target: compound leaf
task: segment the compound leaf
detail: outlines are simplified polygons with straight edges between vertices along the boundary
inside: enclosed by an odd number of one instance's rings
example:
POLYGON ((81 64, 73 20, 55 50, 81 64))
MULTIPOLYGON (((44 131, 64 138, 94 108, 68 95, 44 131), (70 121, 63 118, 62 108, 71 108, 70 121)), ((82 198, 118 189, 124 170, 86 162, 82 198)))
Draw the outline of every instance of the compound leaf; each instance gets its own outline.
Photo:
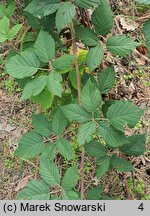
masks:
POLYGON ((85 43, 85 45, 90 47, 97 46, 99 41, 97 34, 95 32, 88 28, 85 28, 84 26, 80 26, 75 29, 76 33, 77 36, 79 40, 81 40, 84 45, 85 43))
POLYGON ((8 32, 7 36, 8 40, 13 40, 22 27, 22 24, 18 24, 14 26, 13 26, 9 32, 8 32))
POLYGON ((43 136, 49 136, 51 133, 51 129, 52 131, 51 125, 50 123, 44 115, 45 114, 37 114, 39 115, 33 114, 32 117, 32 123, 36 132, 43 136))
POLYGON ((126 136, 121 132, 116 130, 112 127, 102 122, 101 121, 99 128, 99 134, 100 134, 102 138, 106 143, 107 144, 113 148, 117 148, 121 146, 127 142, 126 136))
POLYGON ((39 173, 41 177, 46 183, 52 187, 54 187, 58 185, 60 181, 60 176, 58 167, 52 162, 51 161, 47 159, 43 160, 42 159, 40 160, 39 173))
POLYGON ((59 138, 56 142, 56 146, 59 152, 65 159, 70 160, 74 159, 74 152, 73 148, 72 143, 71 143, 67 140, 63 138, 59 138))
POLYGON ((101 71, 99 75, 98 76, 98 87, 101 93, 104 94, 108 93, 112 88, 116 80, 116 76, 115 71, 113 67, 109 67, 101 71))
POLYGON ((101 0, 101 2, 99 6, 95 9, 92 15, 92 16, 91 20, 97 34, 105 36, 109 33, 110 33, 111 30, 113 26, 113 14, 111 9, 107 1, 105 0, 101 0))
POLYGON ((55 42, 51 35, 48 32, 41 30, 38 36, 34 46, 35 50, 34 50, 36 54, 40 60, 40 61, 44 63, 49 63, 47 62, 51 61, 55 54, 55 42))
POLYGON ((83 108, 89 112, 93 112, 97 110, 96 109, 99 107, 101 100, 101 96, 99 91, 96 87, 91 81, 90 79, 89 79, 83 89, 81 95, 81 100, 83 108))
POLYGON ((66 54, 56 59, 56 61, 52 64, 56 71, 62 74, 66 73, 70 71, 70 67, 73 66, 74 62, 74 56, 70 54, 66 54))
POLYGON ((100 44, 98 45, 97 46, 90 49, 88 55, 87 53, 86 63, 90 70, 90 71, 94 71, 95 69, 99 67, 102 62, 103 58, 104 55, 102 46, 100 44))
POLYGON ((46 82, 47 76, 42 76, 35 78, 30 80, 30 81, 26 83, 24 89, 23 88, 23 93, 21 99, 24 100, 25 100, 31 97, 32 96, 36 96, 40 94, 42 92, 46 85, 46 82))
POLYGON ((60 97, 61 97, 62 91, 62 77, 59 73, 55 72, 51 72, 48 77, 47 82, 47 87, 51 94, 52 93, 54 95, 56 95, 60 97))
POLYGON ((85 143, 90 141, 92 138, 92 137, 96 130, 96 123, 94 122, 90 122, 83 124, 79 129, 79 131, 77 137, 77 141, 80 145, 84 145, 85 143))
POLYGON ((131 102, 127 101, 118 101, 114 103, 116 104, 111 105, 108 109, 108 112, 106 114, 107 117, 110 121, 111 126, 118 130, 123 131, 124 131, 124 126, 128 125, 129 127, 133 127, 137 124, 144 112, 144 111, 138 108, 139 107, 135 105, 131 102))
POLYGON ((44 181, 32 180, 31 180, 23 190, 21 190, 17 196, 17 199, 20 200, 49 200, 50 196, 49 195, 49 187, 44 181))
POLYGON ((134 171, 134 168, 130 161, 125 160, 124 158, 121 158, 115 155, 113 155, 111 159, 111 167, 115 169, 119 172, 123 172, 134 171))
POLYGON ((66 171, 62 180, 62 182, 61 186, 62 186, 64 190, 69 190, 73 189, 76 185, 79 179, 79 176, 78 165, 76 165, 72 167, 67 169, 67 171, 66 171))
POLYGON ((60 5, 56 14, 56 25, 58 32, 59 32, 70 24, 73 19, 74 19, 76 11, 75 5, 69 2, 62 2, 60 5))
POLYGON ((63 110, 62 112, 61 108, 58 108, 52 118, 52 130, 55 134, 59 136, 64 130, 67 125, 68 121, 66 117, 64 115, 63 110))
POLYGON ((96 169, 96 174, 98 178, 102 177, 108 170, 110 166, 110 157, 104 157, 100 159, 99 160, 98 165, 96 169))
POLYGON ((70 105, 66 105, 62 107, 62 109, 65 115, 69 120, 70 121, 80 122, 82 123, 86 122, 90 120, 90 114, 88 113, 81 107, 77 104, 68 104, 70 105))
POLYGON ((24 11, 27 12, 36 17, 41 18, 45 16, 49 16, 47 15, 52 14, 56 12, 59 6, 60 0, 50 0, 52 1, 46 0, 32 0, 27 6, 24 11))
POLYGON ((120 149, 124 154, 131 156, 133 155, 134 156, 139 156, 144 154, 146 147, 146 134, 136 134, 138 135, 134 135, 127 138, 127 143, 123 145, 120 149))
POLYGON ((130 55, 135 48, 136 50, 136 47, 140 45, 139 44, 138 42, 135 42, 130 38, 124 35, 119 35, 121 36, 114 36, 109 39, 108 40, 106 44, 107 48, 113 55, 124 56, 130 55))
POLYGON ((32 99, 30 100, 36 103, 39 103, 41 106, 43 111, 44 111, 51 107, 53 100, 54 96, 46 89, 44 89, 39 95, 35 96, 33 96, 29 99, 32 99))
POLYGON ((55 157, 55 155, 57 151, 55 143, 49 143, 48 145, 47 143, 47 147, 46 145, 42 152, 40 156, 40 157, 42 160, 49 159, 51 161, 53 161, 55 157))
POLYGON ((40 62, 34 53, 35 52, 29 51, 24 51, 22 53, 12 57, 7 61, 6 66, 6 72, 10 74, 11 76, 15 78, 22 79, 26 77, 29 77, 33 75, 37 72, 40 65, 40 62))
POLYGON ((105 157, 107 153, 107 150, 105 146, 99 142, 93 141, 91 141, 85 145, 85 152, 89 155, 93 157, 105 157))
POLYGON ((25 134, 24 134, 20 140, 19 143, 17 150, 16 149, 15 155, 20 157, 24 159, 31 159, 37 156, 41 153, 43 148, 44 148, 44 144, 42 136, 35 132, 29 132, 25 134))

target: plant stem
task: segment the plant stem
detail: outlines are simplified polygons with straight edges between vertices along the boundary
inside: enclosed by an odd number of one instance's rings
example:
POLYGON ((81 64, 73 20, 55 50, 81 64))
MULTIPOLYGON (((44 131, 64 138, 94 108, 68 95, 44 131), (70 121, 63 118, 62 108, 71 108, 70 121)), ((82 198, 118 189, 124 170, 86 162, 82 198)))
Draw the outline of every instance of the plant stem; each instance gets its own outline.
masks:
POLYGON ((78 61, 77 50, 76 40, 76 36, 74 28, 74 26, 73 22, 71 22, 70 27, 72 39, 72 46, 74 58, 75 67, 76 71, 77 84, 78 96, 78 103, 80 107, 81 105, 81 98, 80 100, 81 92, 81 85, 80 74, 78 61))
MULTIPOLYGON (((77 50, 76 40, 76 36, 74 28, 74 26, 73 22, 71 22, 70 27, 72 39, 72 46, 74 58, 75 67, 76 71, 77 84, 78 96, 78 103, 80 107, 81 105, 81 83, 80 74, 78 61, 77 50)), ((80 172, 81 176, 81 200, 85 199, 84 198, 84 165, 85 157, 84 148, 83 148, 81 156, 80 172)))

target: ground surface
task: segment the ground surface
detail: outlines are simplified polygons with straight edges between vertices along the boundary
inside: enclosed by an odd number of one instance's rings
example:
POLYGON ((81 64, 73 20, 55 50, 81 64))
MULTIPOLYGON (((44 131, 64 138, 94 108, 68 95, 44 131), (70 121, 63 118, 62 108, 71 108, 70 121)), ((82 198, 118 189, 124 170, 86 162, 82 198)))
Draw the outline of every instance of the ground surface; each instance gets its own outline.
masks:
MULTIPOLYGON (((110 92, 110 98, 121 99, 127 99, 131 100, 140 107, 145 109, 145 114, 141 121, 133 130, 137 133, 141 132, 144 133, 148 133, 147 144, 147 150, 144 156, 136 158, 130 158, 136 170, 135 174, 128 173, 123 175, 114 171, 103 177, 100 181, 100 183, 104 185, 104 192, 108 195, 116 198, 117 199, 150 199, 150 118, 150 62, 145 58, 147 53, 144 44, 137 50, 141 53, 135 53, 129 58, 117 59, 111 59, 108 54, 107 59, 115 64, 115 68, 118 73, 118 81, 116 87, 110 92)), ((4 74, 3 67, 3 63, 0 68, 1 72, 0 79, 1 79, 0 90, 0 171, 0 199, 13 199, 19 190, 24 187, 29 179, 34 177, 36 162, 24 161, 14 157, 14 153, 17 146, 18 141, 23 133, 28 129, 32 127, 31 122, 31 116, 37 107, 28 101, 22 102, 20 100, 21 90, 14 81, 8 75, 4 74)), ((136 21, 138 17, 144 17, 148 10, 142 7, 138 10, 138 13, 133 1, 116 1, 110 0, 113 9, 118 16, 116 17, 114 32, 129 34, 134 38, 139 37, 143 40, 143 35, 140 26, 144 20, 136 21)), ((89 184, 89 180, 92 181, 93 185, 97 185, 99 182, 94 176, 95 162, 90 159, 91 158, 86 157, 85 183, 86 191, 88 190, 89 184)), ((22 5, 19 0, 17 3, 19 11, 22 5)), ((8 47, 6 43, 6 46, 2 53, 2 55, 7 51, 8 47)), ((133 131, 127 131, 128 135, 132 135, 133 131)), ((17 15, 14 19, 18 19, 17 15)))

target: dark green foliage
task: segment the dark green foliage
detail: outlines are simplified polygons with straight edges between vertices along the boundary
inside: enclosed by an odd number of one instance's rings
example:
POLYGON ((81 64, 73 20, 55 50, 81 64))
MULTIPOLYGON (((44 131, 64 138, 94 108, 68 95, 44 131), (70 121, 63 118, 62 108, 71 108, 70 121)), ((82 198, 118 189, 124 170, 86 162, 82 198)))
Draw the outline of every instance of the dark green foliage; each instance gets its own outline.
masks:
MULTIPOLYGON (((80 178, 79 171, 79 165, 81 148, 90 157, 96 158, 96 175, 98 179, 111 169, 115 169, 119 172, 134 171, 134 168, 129 160, 119 157, 113 153, 114 149, 119 153, 119 150, 128 156, 138 156, 144 154, 145 149, 146 135, 142 134, 134 135, 129 137, 125 136, 125 131, 127 127, 134 128, 142 116, 144 111, 130 101, 123 101, 109 100, 109 92, 115 84, 116 80, 116 73, 113 65, 108 66, 102 70, 100 66, 104 59, 105 47, 109 50, 111 54, 119 57, 130 55, 139 44, 130 38, 123 35, 114 36, 110 37, 109 33, 111 32, 113 25, 113 14, 107 0, 99 0, 85 1, 77 0, 73 1, 47 0, 32 0, 27 2, 24 13, 28 21, 32 28, 37 30, 34 36, 30 31, 30 37, 23 39, 21 47, 27 42, 32 42, 32 45, 19 53, 9 58, 6 62, 6 72, 17 79, 23 89, 22 101, 28 99, 41 105, 43 113, 38 115, 33 114, 32 119, 33 131, 27 133, 21 137, 16 153, 16 156, 26 159, 33 159, 39 156, 39 177, 43 180, 31 180, 24 189, 19 192, 17 199, 80 199, 79 194, 76 187, 80 178), (77 10, 80 16, 81 10, 93 8, 92 19, 87 21, 87 26, 83 26, 77 16, 77 10), (83 42, 84 48, 76 50, 76 42, 83 42), (104 101, 102 96, 107 96, 108 100, 104 101), (79 87, 81 83, 81 92, 79 92, 79 87), (77 72, 81 79, 80 84, 77 72), (71 42, 73 44, 71 49, 70 47, 71 42), (101 40, 106 36, 106 40, 101 40), (91 28, 87 27, 90 24, 91 28)), ((0 21, 0 43, 12 38, 13 34, 8 36, 6 33, 10 32, 8 18, 12 13, 10 8, 8 15, 8 8, 4 8, 4 15, 0 9, 0 14, 3 18, 0 21)), ((102 195, 103 190, 101 186, 97 186, 88 192, 87 199, 95 200, 102 199, 112 199, 102 195)), ((144 33, 149 48, 149 20, 144 26, 144 33)))

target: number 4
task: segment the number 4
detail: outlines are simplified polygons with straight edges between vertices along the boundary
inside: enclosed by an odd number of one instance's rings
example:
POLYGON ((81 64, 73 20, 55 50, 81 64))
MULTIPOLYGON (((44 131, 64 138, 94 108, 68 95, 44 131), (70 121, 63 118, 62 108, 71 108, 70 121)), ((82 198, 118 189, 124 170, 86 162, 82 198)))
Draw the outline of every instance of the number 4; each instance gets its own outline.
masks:
POLYGON ((139 210, 143 211, 144 209, 143 203, 141 203, 138 208, 139 210))

